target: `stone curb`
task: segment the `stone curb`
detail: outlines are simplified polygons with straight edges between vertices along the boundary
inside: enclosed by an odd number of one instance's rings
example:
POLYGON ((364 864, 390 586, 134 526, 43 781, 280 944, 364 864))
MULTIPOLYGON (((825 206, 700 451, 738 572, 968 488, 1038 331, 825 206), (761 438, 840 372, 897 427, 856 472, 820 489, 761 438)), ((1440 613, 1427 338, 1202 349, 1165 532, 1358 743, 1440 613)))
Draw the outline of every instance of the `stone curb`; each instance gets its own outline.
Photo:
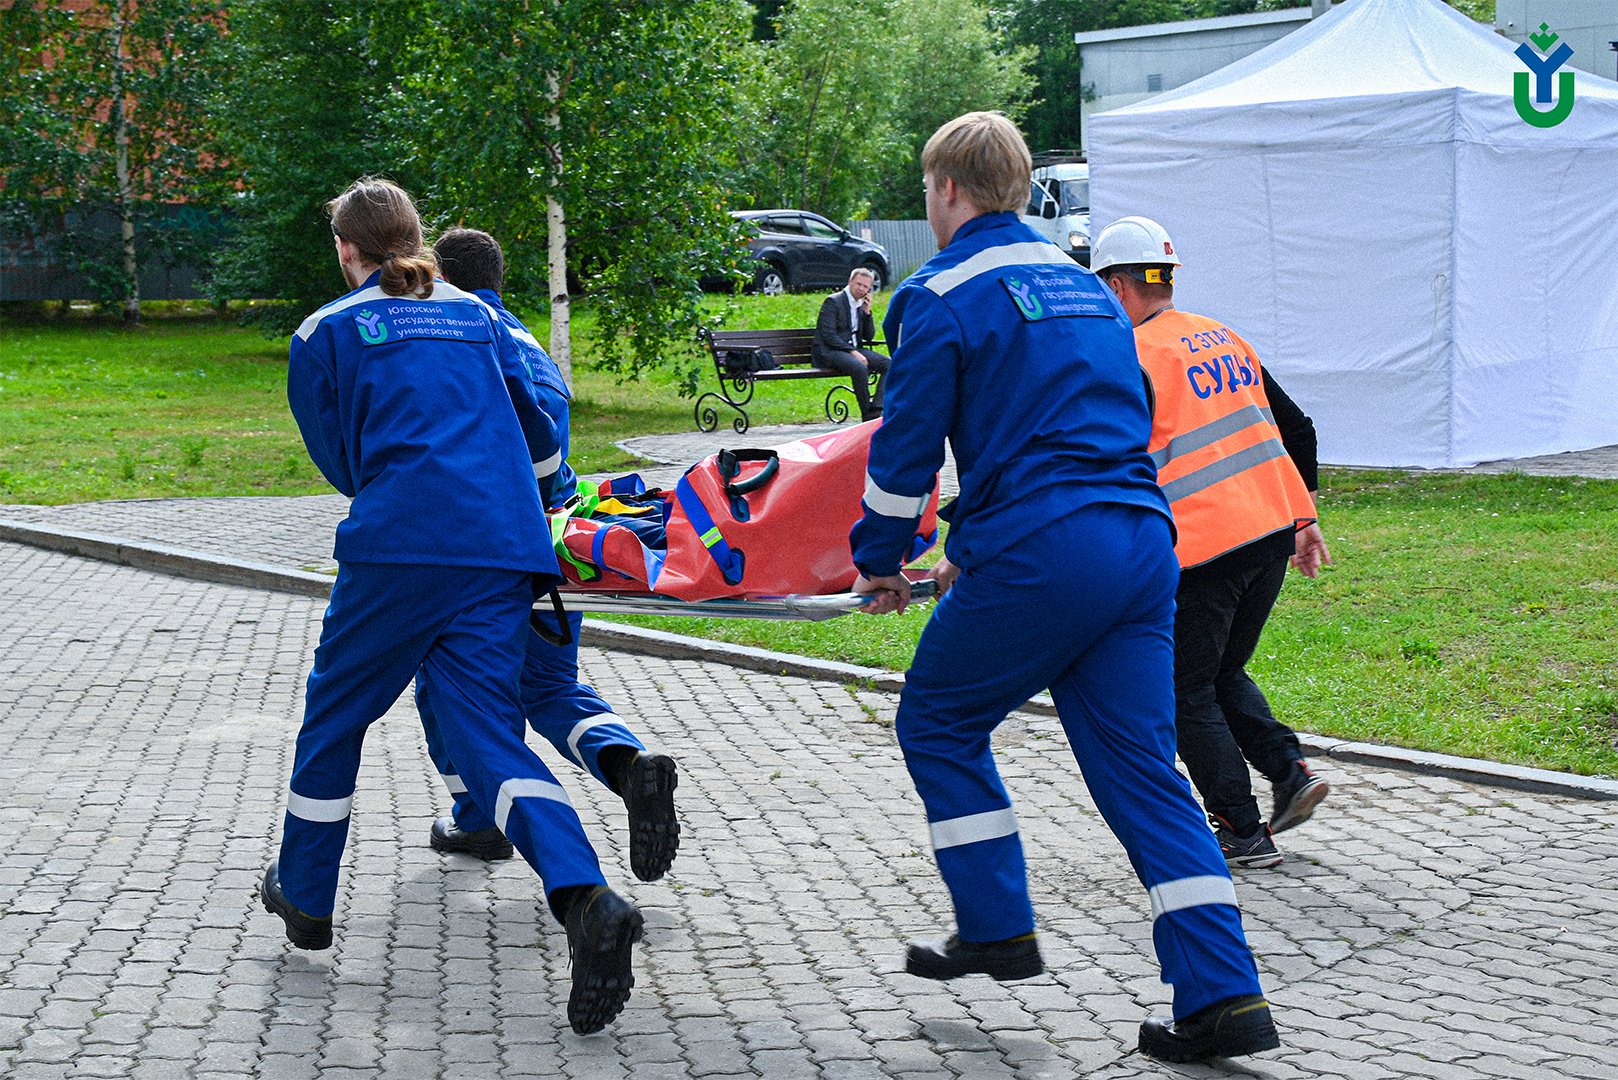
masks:
MULTIPOLYGON (((133 542, 115 537, 47 528, 0 518, 0 542, 16 543, 193 579, 291 593, 318 599, 328 597, 334 579, 330 576, 220 557, 163 545, 133 542)), ((816 659, 591 619, 586 621, 592 647, 670 658, 721 663, 750 670, 844 683, 857 683, 876 692, 897 693, 904 687, 904 675, 885 670, 816 659)), ((1349 741, 1299 732, 1300 745, 1311 755, 1535 793, 1603 800, 1618 800, 1618 781, 1395 747, 1349 741)), ((1055 718, 1054 704, 1046 694, 1026 702, 1020 711, 1055 718)))
POLYGON ((329 596, 334 577, 270 565, 226 558, 148 542, 136 542, 103 534, 74 532, 0 518, 0 541, 22 544, 192 579, 292 593, 317 598, 329 596))

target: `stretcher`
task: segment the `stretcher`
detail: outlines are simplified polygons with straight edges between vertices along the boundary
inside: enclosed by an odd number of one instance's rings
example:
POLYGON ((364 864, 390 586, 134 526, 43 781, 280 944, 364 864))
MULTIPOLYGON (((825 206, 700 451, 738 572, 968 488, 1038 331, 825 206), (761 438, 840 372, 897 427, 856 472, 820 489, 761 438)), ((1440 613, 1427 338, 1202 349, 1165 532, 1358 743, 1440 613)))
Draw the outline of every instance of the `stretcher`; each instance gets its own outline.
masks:
MULTIPOLYGON (((788 595, 775 597, 725 598, 691 601, 649 593, 613 593, 594 591, 570 591, 565 588, 559 591, 564 604, 570 611, 598 614, 647 615, 821 622, 857 611, 871 599, 870 595, 848 592, 817 595, 788 595)), ((937 582, 929 577, 912 581, 911 598, 913 602, 936 599, 937 582)))
MULTIPOLYGON (((650 488, 635 474, 600 481, 580 480, 575 496, 550 512, 550 528, 563 579, 551 604, 579 612, 722 618, 821 621, 859 610, 870 598, 850 591, 858 575, 851 559, 849 533, 861 518, 873 422, 771 447, 720 451, 689 467, 669 490, 650 488)), ((912 564, 938 540, 937 483, 916 508, 914 530, 899 561, 912 564)), ((921 570, 913 575, 913 596, 919 600, 932 597, 936 586, 921 570)))

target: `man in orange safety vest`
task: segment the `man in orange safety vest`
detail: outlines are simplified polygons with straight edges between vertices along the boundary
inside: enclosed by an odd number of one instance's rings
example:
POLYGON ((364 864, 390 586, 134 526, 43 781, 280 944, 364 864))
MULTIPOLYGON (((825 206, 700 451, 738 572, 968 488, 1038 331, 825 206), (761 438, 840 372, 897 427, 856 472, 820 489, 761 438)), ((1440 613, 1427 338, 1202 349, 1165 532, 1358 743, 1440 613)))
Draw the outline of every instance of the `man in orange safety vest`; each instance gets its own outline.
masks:
POLYGON ((1148 447, 1177 526, 1176 553, 1182 568, 1175 620, 1176 725, 1181 758, 1202 798, 1229 866, 1271 867, 1283 860, 1272 836, 1308 819, 1330 788, 1304 761, 1295 732, 1275 718, 1264 695, 1245 670, 1280 591, 1288 562, 1310 578, 1331 560, 1316 515, 1317 463, 1313 422, 1280 390, 1247 341, 1217 320, 1177 310, 1173 304, 1174 272, 1181 263, 1164 228, 1146 217, 1125 217, 1103 229, 1093 250, 1092 269, 1115 292, 1135 328, 1137 351, 1153 391, 1153 427, 1148 447), (1261 819, 1246 763, 1270 779, 1276 801, 1268 824, 1261 819))

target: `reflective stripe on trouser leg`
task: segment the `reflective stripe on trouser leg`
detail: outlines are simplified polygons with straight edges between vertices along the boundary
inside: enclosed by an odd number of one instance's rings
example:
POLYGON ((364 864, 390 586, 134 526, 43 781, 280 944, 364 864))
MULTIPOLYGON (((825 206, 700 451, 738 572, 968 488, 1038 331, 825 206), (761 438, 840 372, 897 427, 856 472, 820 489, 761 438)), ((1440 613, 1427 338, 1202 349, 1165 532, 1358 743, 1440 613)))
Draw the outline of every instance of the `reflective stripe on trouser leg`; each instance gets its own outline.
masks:
POLYGON ((1075 550, 1086 550, 1095 565, 1114 565, 1139 595, 1117 624, 1050 684, 1052 695, 1097 807, 1122 844, 1147 893, 1153 921, 1153 938, 1164 981, 1174 986, 1174 1016, 1180 1020, 1221 999, 1262 992, 1224 860, 1187 781, 1175 768, 1172 610, 1177 568, 1167 541, 1167 525, 1144 522, 1152 528, 1098 530, 1075 550))
POLYGON ((968 941, 998 941, 1031 932, 1035 922, 1027 888, 1024 856, 1009 798, 997 772, 989 738, 1009 709, 1027 699, 1022 679, 983 646, 995 639, 979 616, 973 593, 983 582, 968 583, 965 573, 940 604, 924 630, 900 700, 895 728, 908 770, 925 807, 940 872, 953 898, 959 936, 968 941))
POLYGON ((957 919, 962 939, 996 941, 1026 933, 1033 929, 1034 917, 1026 886, 1026 868, 1014 811, 1008 806, 1001 809, 930 823, 929 830, 940 871, 956 899, 957 919), (987 885, 988 890, 1012 898, 1002 920, 986 919, 978 896, 963 898, 957 894, 957 882, 977 890, 987 885))
POLYGON ((436 568, 347 563, 341 566, 325 616, 306 691, 303 722, 298 735, 280 852, 281 888, 289 901, 306 914, 322 918, 332 914, 341 861, 349 827, 348 807, 353 796, 365 731, 403 693, 442 619, 439 588, 454 591, 458 580, 436 568))
MULTIPOLYGON (((597 692, 579 679, 578 654, 583 615, 570 612, 566 617, 573 633, 568 645, 553 645, 534 633, 527 635, 521 689, 524 713, 531 727, 567 758, 585 768, 605 786, 610 786, 597 761, 601 750, 616 744, 644 750, 643 744, 597 692)), ((551 628, 556 629, 554 614, 547 612, 540 616, 551 628)))
POLYGON ((433 694, 427 680, 418 673, 415 684, 415 701, 423 729, 429 757, 452 800, 451 817, 459 828, 469 832, 495 827, 492 816, 477 806, 470 796, 465 782, 456 769, 445 746, 433 705, 433 694))
POLYGON ((510 580, 504 589, 489 595, 486 602, 466 610, 444 630, 425 662, 422 678, 428 690, 443 743, 474 804, 487 809, 523 857, 538 872, 547 892, 563 886, 606 883, 578 816, 550 771, 525 743, 518 686, 531 594, 526 577, 488 570, 489 580, 510 580))

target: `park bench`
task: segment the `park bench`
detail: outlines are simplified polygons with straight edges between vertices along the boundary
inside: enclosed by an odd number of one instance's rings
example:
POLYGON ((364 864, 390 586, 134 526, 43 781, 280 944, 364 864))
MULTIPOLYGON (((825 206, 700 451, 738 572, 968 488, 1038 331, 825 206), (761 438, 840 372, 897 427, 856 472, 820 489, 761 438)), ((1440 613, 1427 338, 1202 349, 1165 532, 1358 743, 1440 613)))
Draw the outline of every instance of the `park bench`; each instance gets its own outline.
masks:
MULTIPOLYGON (((706 391, 695 402, 694 415, 699 431, 716 431, 719 421, 718 407, 721 403, 738 413, 731 425, 738 434, 745 433, 751 424, 745 407, 752 399, 757 383, 784 380, 828 378, 846 380, 850 377, 844 373, 817 366, 812 361, 813 328, 795 329, 712 331, 704 327, 699 329, 699 335, 711 354, 719 381, 719 391, 706 391), (727 353, 738 359, 754 354, 760 350, 768 350, 778 367, 767 370, 749 371, 733 362, 727 365, 727 353)), ((850 406, 858 401, 851 386, 845 382, 827 392, 824 408, 828 420, 838 424, 850 417, 850 406)), ((871 378, 873 393, 880 376, 873 374, 871 378)))

